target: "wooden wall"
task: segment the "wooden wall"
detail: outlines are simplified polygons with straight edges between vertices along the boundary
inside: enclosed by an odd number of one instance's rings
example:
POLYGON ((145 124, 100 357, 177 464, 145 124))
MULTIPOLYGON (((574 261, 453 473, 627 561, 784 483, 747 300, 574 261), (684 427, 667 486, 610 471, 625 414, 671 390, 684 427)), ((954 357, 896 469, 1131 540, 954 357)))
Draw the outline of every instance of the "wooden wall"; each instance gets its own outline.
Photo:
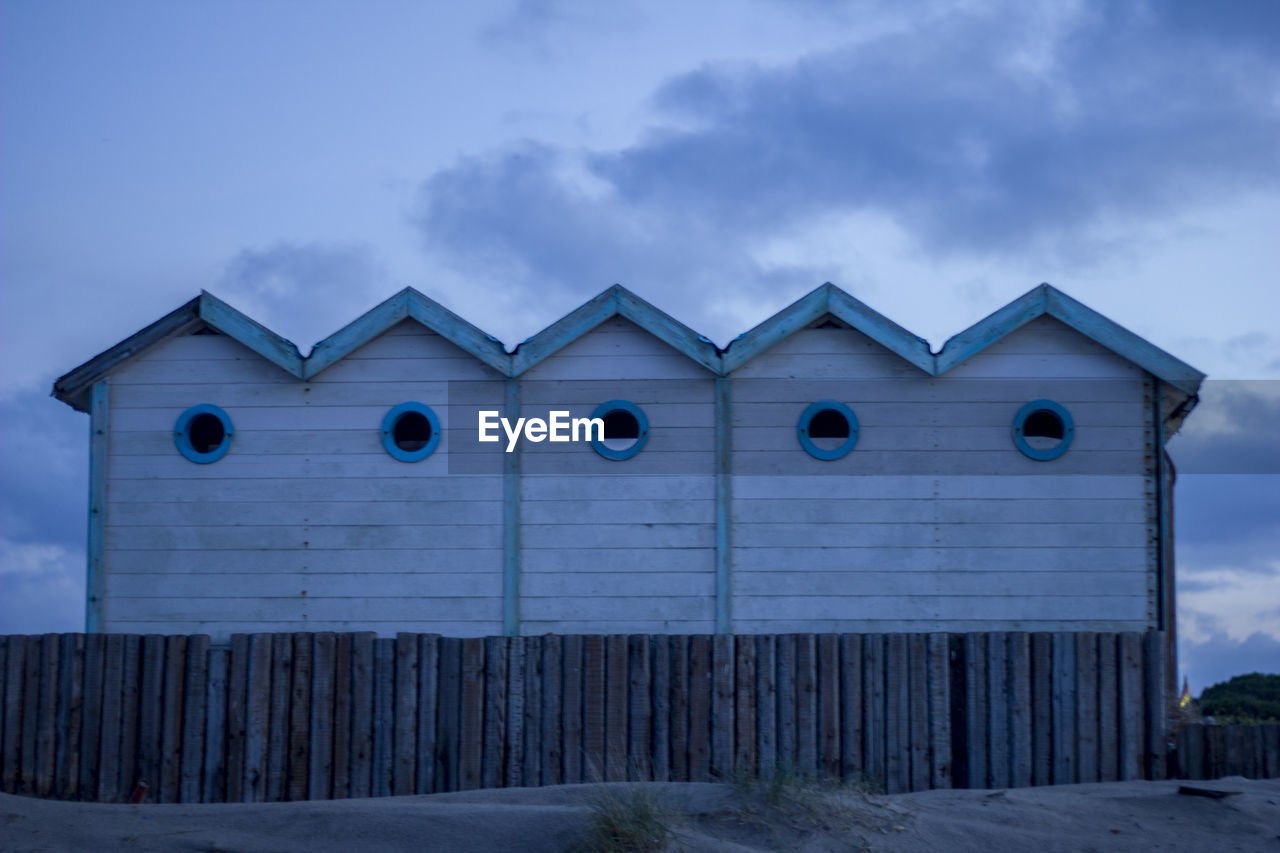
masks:
POLYGON ((403 322, 303 383, 223 335, 192 335, 171 339, 134 357, 110 376, 104 630, 141 632, 206 631, 222 643, 235 631, 300 630, 434 631, 459 636, 617 631, 643 633, 1035 630, 1117 632, 1159 625, 1153 378, 1055 320, 1042 316, 938 378, 830 318, 798 331, 723 379, 628 320, 615 316, 510 380, 413 320, 403 322), (477 402, 501 410, 515 392, 524 415, 544 417, 551 408, 587 417, 600 402, 621 397, 642 406, 651 424, 647 448, 627 461, 606 460, 581 444, 522 443, 505 490, 500 444, 491 467, 456 468, 477 402), (1076 439, 1067 455, 1048 463, 1027 460, 1011 445, 1010 422, 1023 403, 1040 396, 1059 400, 1075 417, 1076 439), (850 403, 861 422, 859 446, 841 461, 813 460, 798 444, 795 425, 805 405, 828 397, 850 403), (378 430, 388 408, 410 399, 433 405, 445 430, 440 450, 421 463, 403 464, 384 453, 378 430), (201 401, 221 405, 237 429, 231 453, 212 465, 193 465, 173 448, 172 425, 182 410, 201 401), (717 461, 717 418, 729 420, 730 459, 717 461), (466 407, 451 406, 451 391, 465 386, 466 407))
POLYGON ((1140 630, 1155 626, 1153 459, 1149 381, 1142 371, 1050 317, 1038 318, 940 378, 929 376, 858 332, 827 323, 797 332, 733 373, 734 627, 741 632, 799 631, 1140 630), (1023 403, 1043 397, 1060 401, 1074 416, 1077 436, 1068 454, 1050 463, 1031 461, 1011 446, 1010 425, 1023 403), (796 422, 805 405, 826 397, 849 403, 860 421, 861 433, 855 451, 838 461, 820 461, 807 456, 796 443, 796 422))
POLYGON ((519 377, 523 413, 544 418, 548 409, 568 409, 574 417, 589 417, 597 405, 611 399, 626 399, 642 408, 649 421, 648 443, 639 454, 625 461, 607 460, 582 444, 523 443, 521 453, 521 621, 524 634, 602 631, 684 633, 715 631, 715 430, 714 377, 710 372, 646 331, 621 317, 606 321, 519 377))
POLYGON ((289 630, 437 630, 468 637, 502 631, 502 475, 449 476, 448 380, 490 383, 496 409, 503 399, 503 377, 417 322, 404 321, 308 381, 300 382, 225 335, 192 335, 171 339, 135 357, 111 376, 105 630, 116 632, 206 631, 222 642, 235 631, 289 630), (422 463, 408 464, 392 459, 381 446, 380 427, 388 408, 411 399, 429 404, 441 418, 444 436, 440 450, 422 463), (192 464, 175 451, 172 426, 183 410, 198 403, 215 403, 228 412, 236 429, 231 452, 213 465, 192 464))
MULTIPOLYGON (((688 635, 613 635, 459 638, 403 633, 388 639, 365 633, 235 634, 227 647, 213 646, 206 635, 82 635, 0 636, 0 791, 68 799, 123 801, 145 780, 150 802, 240 802, 357 797, 605 780, 710 781, 783 770, 872 782, 891 792, 951 787, 1004 787, 1165 777, 1169 771, 1162 635, 1085 633, 688 635)), ((1276 775, 1274 726, 1246 771, 1224 761, 1201 762, 1200 770, 1276 775)))

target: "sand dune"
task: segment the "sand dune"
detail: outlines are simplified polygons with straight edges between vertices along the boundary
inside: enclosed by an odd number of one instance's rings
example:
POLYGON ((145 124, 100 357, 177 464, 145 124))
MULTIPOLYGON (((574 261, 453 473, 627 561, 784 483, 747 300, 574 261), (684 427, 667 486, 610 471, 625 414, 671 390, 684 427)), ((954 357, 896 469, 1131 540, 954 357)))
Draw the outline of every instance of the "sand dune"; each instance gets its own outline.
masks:
POLYGON ((1146 851, 1280 851, 1280 780, 1251 780, 1235 777, 1211 782, 1126 782, 993 791, 935 791, 889 796, 812 789, 788 790, 781 796, 726 785, 665 783, 560 786, 536 789, 503 789, 423 796, 269 804, 181 805, 112 805, 60 802, 0 795, 0 849, 8 851, 319 851, 518 851, 560 853, 584 836, 594 804, 603 796, 626 800, 639 792, 659 799, 671 811, 673 832, 668 851, 911 851, 1146 851), (1220 800, 1177 794, 1180 783, 1241 793, 1220 800))

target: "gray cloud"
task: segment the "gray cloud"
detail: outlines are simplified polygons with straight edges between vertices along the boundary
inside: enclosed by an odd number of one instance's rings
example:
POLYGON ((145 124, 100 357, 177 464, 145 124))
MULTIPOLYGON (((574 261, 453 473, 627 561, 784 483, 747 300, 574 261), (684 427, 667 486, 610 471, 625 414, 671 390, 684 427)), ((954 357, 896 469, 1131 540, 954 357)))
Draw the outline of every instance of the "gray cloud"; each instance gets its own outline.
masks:
MULTIPOLYGON (((869 211, 891 217, 926 251, 1088 256, 1116 247, 1103 226, 1120 218, 1171 215, 1193 203, 1235 192, 1280 186, 1280 113, 1274 105, 1275 53, 1249 49, 1260 38, 1247 26, 1206 27, 1194 5, 1139 7, 1106 5, 1046 24, 1034 9, 1017 4, 934 16, 918 27, 779 67, 716 63, 670 80, 652 99, 661 126, 630 148, 581 154, 532 145, 460 163, 425 182, 414 221, 432 255, 465 270, 512 275, 511 283, 575 287, 694 278, 715 274, 747 290, 815 285, 825 278, 812 269, 776 270, 752 260, 761 244, 829 216, 869 211), (566 175, 568 165, 581 169, 591 190, 566 175)), ((1248 15, 1267 17, 1266 6, 1249 6, 1248 15)))
POLYGON ((334 331, 334 317, 344 322, 354 319, 391 293, 387 275, 371 249, 363 245, 318 243, 300 244, 284 242, 264 248, 245 249, 229 260, 216 288, 216 293, 255 319, 294 341, 305 355, 308 347, 334 331))
POLYGON ((1180 642, 1179 657, 1179 669, 1189 678, 1193 695, 1198 695, 1204 688, 1226 680, 1235 675, 1257 672, 1280 674, 1280 639, 1256 631, 1242 641, 1233 640, 1224 634, 1214 634, 1209 640, 1199 643, 1180 642))

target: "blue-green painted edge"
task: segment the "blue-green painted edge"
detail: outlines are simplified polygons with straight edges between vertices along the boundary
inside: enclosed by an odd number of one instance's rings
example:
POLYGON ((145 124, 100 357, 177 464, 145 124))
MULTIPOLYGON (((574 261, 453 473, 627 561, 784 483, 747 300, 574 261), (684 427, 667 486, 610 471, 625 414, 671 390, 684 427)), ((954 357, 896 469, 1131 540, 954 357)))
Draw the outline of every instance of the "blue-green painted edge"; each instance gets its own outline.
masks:
POLYGON ((90 445, 86 588, 86 633, 96 633, 102 630, 105 616, 105 539, 107 504, 107 486, 109 418, 109 381, 103 377, 93 384, 90 393, 90 445))

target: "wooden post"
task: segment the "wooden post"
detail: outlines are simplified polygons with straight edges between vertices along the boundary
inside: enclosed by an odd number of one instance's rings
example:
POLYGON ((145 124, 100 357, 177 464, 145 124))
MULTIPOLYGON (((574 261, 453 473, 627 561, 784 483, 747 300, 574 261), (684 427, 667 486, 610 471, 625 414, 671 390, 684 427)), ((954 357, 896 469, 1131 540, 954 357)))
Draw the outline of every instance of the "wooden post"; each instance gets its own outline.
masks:
POLYGON ((1147 632, 1143 635, 1145 690, 1145 711, 1144 728, 1146 736, 1145 752, 1147 757, 1145 762, 1146 778, 1154 780, 1166 779, 1167 771, 1166 760, 1167 756, 1168 704, 1166 691, 1165 636, 1157 632, 1147 632))
POLYGON ((499 785, 507 787, 518 787, 523 785, 525 725, 526 677, 526 643, 523 637, 516 636, 507 639, 507 672, 504 745, 504 764, 499 785))
POLYGON ((1098 749, 1100 731, 1099 724, 1097 640, 1095 635, 1090 633, 1080 633, 1075 635, 1076 693, 1076 738, 1078 757, 1076 776, 1078 782, 1089 782, 1100 781, 1100 773, 1098 749))
POLYGON ((480 786, 487 788, 501 787, 503 778, 506 728, 507 649, 508 638, 492 636, 485 639, 484 694, 484 720, 481 777, 480 786))
POLYGON ((437 738, 436 791, 455 791, 459 789, 461 768, 460 748, 461 704, 461 661, 462 639, 442 637, 439 644, 440 653, 439 698, 437 705, 437 738))
POLYGON ((1053 778, 1053 704, 1052 635, 1048 633, 1036 633, 1031 636, 1032 700, 1032 785, 1050 785, 1053 778))
POLYGON ((185 671, 184 701, 182 721, 180 776, 178 802, 195 803, 201 802, 201 782, 203 773, 204 745, 206 734, 206 711, 208 680, 208 658, 210 639, 208 635, 192 635, 187 640, 185 671))
POLYGON ((161 784, 161 742, 165 638, 160 635, 148 634, 142 639, 141 690, 139 701, 138 768, 138 782, 145 781, 150 785, 153 798, 158 801, 161 784))
POLYGON ((417 715, 419 703, 418 641, 417 634, 402 632, 397 634, 395 642, 395 693, 394 784, 392 790, 395 795, 413 794, 418 776, 416 763, 418 726, 417 715))
POLYGON ((1025 787, 1032 784, 1032 724, 1031 645, 1030 636, 1024 632, 1012 632, 1007 635, 1007 654, 1009 670, 1009 690, 1007 702, 1009 706, 1009 785, 1013 787, 1025 787))
POLYGON ((121 696, 121 714, 120 765, 121 773, 120 790, 122 795, 132 791, 138 777, 138 751, 139 709, 142 639, 141 635, 125 635, 124 640, 124 660, 121 696))
POLYGON ((841 710, 840 659, 839 636, 825 632, 817 637, 817 667, 818 743, 817 756, 819 773, 831 779, 841 778, 841 710))
POLYGON ((308 795, 310 799, 329 799, 332 795, 335 696, 334 691, 336 646, 336 634, 332 632, 319 632, 312 635, 312 677, 311 690, 308 795))
POLYGON ((756 753, 757 745, 756 691, 757 687, 756 658, 757 643, 755 636, 741 635, 734 638, 735 664, 734 682, 735 686, 734 713, 734 772, 754 776, 757 771, 756 753))
POLYGON ((857 634, 842 634, 840 639, 841 739, 841 778, 847 782, 855 781, 863 774, 862 741, 863 737, 862 722, 862 637, 857 634))
POLYGON ((863 635, 863 683, 864 737, 863 752, 868 782, 887 786, 886 749, 885 662, 884 654, 885 634, 874 633, 863 635))
POLYGON ((628 736, 627 761, 627 779, 631 781, 651 781, 653 777, 652 756, 653 751, 652 730, 651 681, 649 638, 645 635, 633 635, 628 638, 628 673, 629 671, 627 724, 628 736))
MULTIPOLYGON (((120 800, 122 704, 122 683, 124 667, 125 637, 119 634, 105 635, 103 670, 103 693, 98 752, 98 783, 97 798, 99 802, 114 803, 120 800)), ((85 750, 93 749, 92 741, 82 740, 85 750)))
POLYGON ((690 686, 689 651, 689 637, 684 635, 670 637, 671 661, 671 720, 670 735, 671 781, 690 781, 690 732, 689 709, 690 686))
MULTIPOLYGON (((395 640, 391 638, 376 638, 373 642, 374 670, 374 699, 371 768, 371 795, 376 797, 391 795, 394 774, 395 710, 395 640)), ((479 752, 477 748, 475 760, 479 761, 479 752)), ((484 660, 481 654, 481 667, 484 660)), ((479 677, 484 677, 481 670, 479 677)))
POLYGON ((604 768, 606 781, 627 781, 627 751, 628 745, 627 722, 628 699, 627 694, 629 681, 628 670, 628 641, 626 635, 614 635, 605 638, 606 662, 605 738, 605 759, 604 768))
POLYGON ((42 798, 53 795, 56 756, 57 716, 57 698, 59 681, 60 635, 48 632, 40 637, 41 654, 38 715, 36 721, 35 793, 42 798))
POLYGON ((349 754, 349 796, 353 798, 369 797, 372 793, 375 673, 374 668, 374 634, 368 631, 351 635, 351 730, 349 754))
POLYGON ((735 685, 734 680, 734 666, 735 658, 732 634, 719 633, 712 638, 712 655, 711 730, 710 734, 711 758, 710 770, 711 778, 722 782, 730 780, 733 772, 734 706, 735 685))
POLYGON ((1142 700, 1143 694, 1143 670, 1141 633, 1127 632, 1120 635, 1118 676, 1119 694, 1119 718, 1120 776, 1122 780, 1138 779, 1143 777, 1143 760, 1145 741, 1143 727, 1144 704, 1142 700))
POLYGON ((204 723, 205 738, 203 767, 201 785, 203 803, 226 802, 226 746, 227 685, 229 652, 225 649, 209 649, 207 668, 206 715, 204 723))
POLYGON ((566 750, 568 717, 570 709, 567 704, 570 693, 562 676, 567 667, 566 639, 558 636, 544 636, 542 640, 543 700, 540 761, 542 785, 554 785, 566 781, 566 750))
POLYGON ((17 794, 21 770, 23 692, 26 650, 30 638, 20 635, 13 635, 5 638, 7 649, 4 665, 5 671, 3 715, 4 724, 0 746, 0 792, 17 794))
POLYGON ((1077 681, 1076 676, 1074 634, 1060 632, 1053 635, 1053 747, 1054 751, 1053 772, 1053 784, 1070 784, 1076 782, 1077 749, 1076 722, 1075 718, 1077 681))
POLYGON ((584 637, 580 635, 562 637, 562 703, 563 725, 562 729, 563 783, 568 784, 584 782, 583 740, 584 730, 584 637))
POLYGON ((900 793, 910 790, 909 719, 909 695, 907 635, 899 633, 886 635, 886 770, 885 785, 888 793, 900 793))
POLYGON ((83 710, 84 665, 84 634, 68 634, 59 635, 59 669, 58 673, 56 743, 54 791, 58 798, 66 800, 76 797, 80 790, 81 731, 83 710))
POLYGON ((1118 736, 1119 726, 1117 715, 1119 700, 1117 673, 1118 653, 1118 639, 1116 633, 1101 633, 1096 635, 1097 650, 1098 702, 1098 747, 1099 781, 1116 781, 1119 777, 1120 753, 1118 736))
POLYGON ((711 781, 710 742, 712 680, 711 637, 707 635, 695 635, 690 637, 689 661, 690 671, 689 720, 690 781, 703 782, 711 781))
POLYGON ((270 636, 271 658, 270 673, 270 692, 268 700, 268 732, 266 742, 266 769, 263 790, 265 800, 271 802, 288 800, 288 763, 290 747, 291 697, 293 686, 293 636, 288 633, 275 633, 270 636))
POLYGON ((484 740, 485 680, 485 638, 467 638, 462 641, 460 731, 460 757, 459 790, 470 790, 480 787, 482 783, 482 764, 484 740))
POLYGON ((965 635, 966 697, 966 710, 968 782, 967 787, 976 789, 987 788, 989 784, 988 758, 989 754, 989 737, 987 698, 988 694, 987 675, 986 635, 979 633, 969 633, 965 635))
POLYGON ((670 637, 666 635, 650 635, 649 640, 651 655, 652 699, 652 777, 654 781, 664 782, 671 780, 671 727, 672 715, 671 692, 671 654, 670 637))
MULTIPOLYGON (((266 800, 272 782, 268 754, 271 719, 270 695, 272 678, 272 657, 275 638, 269 633, 255 633, 249 636, 247 689, 245 697, 245 738, 243 798, 245 802, 262 802, 266 800)), ((280 771, 287 775, 287 768, 280 771)), ((288 641, 288 635, 282 635, 288 641)))
POLYGON ((756 710, 758 735, 757 746, 759 772, 762 777, 772 776, 778 766, 778 718, 776 637, 772 635, 761 635, 756 638, 757 661, 756 670, 757 683, 756 710))
POLYGON ((988 768, 989 787, 998 789, 1009 788, 1009 705, 1007 646, 1008 638, 1006 634, 998 632, 986 633, 987 654, 985 667, 986 671, 986 693, 988 752, 988 768))
POLYGON ((788 772, 794 772, 798 769, 797 752, 797 671, 796 638, 794 634, 781 634, 775 638, 777 668, 776 683, 777 705, 777 762, 779 767, 788 772))
POLYGON ((913 791, 926 790, 930 787, 931 775, 930 756, 930 689, 928 659, 928 636, 921 633, 914 633, 907 636, 908 656, 909 746, 910 759, 909 774, 909 789, 913 791))
POLYGON ((418 651, 419 698, 417 743, 418 759, 416 771, 415 792, 421 794, 435 793, 438 789, 438 781, 436 777, 436 765, 439 751, 438 734, 439 673, 440 636, 433 634, 418 636, 418 651))

